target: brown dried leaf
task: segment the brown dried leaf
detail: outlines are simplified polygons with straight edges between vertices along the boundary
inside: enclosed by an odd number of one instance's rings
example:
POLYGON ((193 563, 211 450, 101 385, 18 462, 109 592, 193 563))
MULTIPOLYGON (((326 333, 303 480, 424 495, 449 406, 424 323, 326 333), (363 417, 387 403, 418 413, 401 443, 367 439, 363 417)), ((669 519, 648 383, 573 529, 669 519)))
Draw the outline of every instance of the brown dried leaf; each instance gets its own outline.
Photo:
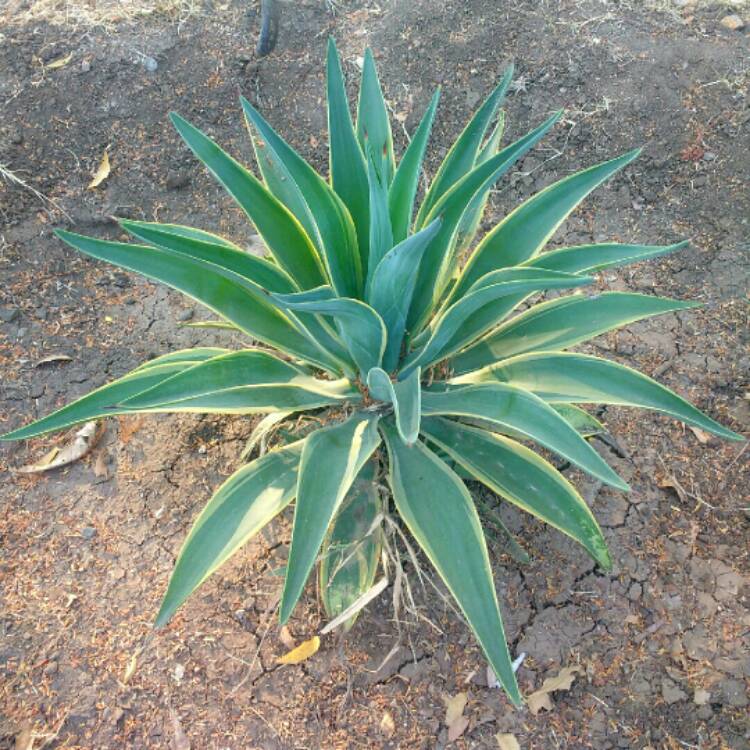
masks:
POLYGON ((103 428, 95 421, 89 421, 75 433, 73 440, 61 448, 55 448, 47 454, 37 463, 24 466, 16 470, 19 473, 31 474, 44 472, 66 466, 79 460, 90 452, 97 443, 103 432, 103 428))
POLYGON ((709 443, 712 437, 710 434, 696 427, 688 426, 688 428, 695 436, 702 445, 709 443))
POLYGON ((508 733, 497 733, 495 736, 500 750, 521 750, 521 747, 515 735, 508 733))
POLYGON ((381 732, 389 740, 395 733, 395 723, 391 713, 385 710, 379 726, 381 732))
POLYGON ((528 696, 527 703, 530 710, 534 715, 538 714, 542 709, 547 710, 552 710, 552 704, 549 694, 555 691, 564 690, 569 690, 576 676, 585 672, 581 666, 576 665, 571 667, 565 667, 554 677, 545 679, 540 689, 528 696))
POLYGON ((70 52, 69 54, 63 57, 54 60, 48 64, 44 66, 45 70, 51 70, 58 69, 63 67, 69 63, 73 57, 73 52, 70 52))
POLYGON ((38 367, 42 365, 50 363, 63 362, 68 362, 72 361, 72 357, 62 354, 54 354, 43 358, 36 362, 34 366, 38 367))
POLYGON ((465 731, 469 724, 469 717, 461 716, 448 726, 448 741, 453 742, 459 738, 465 731))
POLYGON ((301 663, 314 655, 319 650, 320 644, 320 639, 318 635, 305 641, 278 659, 278 663, 284 665, 291 665, 301 663))
POLYGON ((464 710, 467 703, 467 694, 462 692, 452 697, 444 696, 443 699, 446 706, 446 713, 445 722, 446 726, 449 726, 455 722, 455 720, 462 716, 464 710))
POLYGON ((128 682, 135 672, 137 665, 137 661, 138 651, 132 655, 124 672, 122 680, 123 684, 127 684, 128 682))
POLYGON ((99 166, 92 180, 88 186, 89 190, 93 189, 100 185, 109 175, 111 170, 108 153, 106 149, 99 166))
POLYGON ((143 415, 140 415, 132 417, 119 417, 119 440, 121 444, 125 445, 131 440, 133 435, 140 430, 144 421, 143 415))

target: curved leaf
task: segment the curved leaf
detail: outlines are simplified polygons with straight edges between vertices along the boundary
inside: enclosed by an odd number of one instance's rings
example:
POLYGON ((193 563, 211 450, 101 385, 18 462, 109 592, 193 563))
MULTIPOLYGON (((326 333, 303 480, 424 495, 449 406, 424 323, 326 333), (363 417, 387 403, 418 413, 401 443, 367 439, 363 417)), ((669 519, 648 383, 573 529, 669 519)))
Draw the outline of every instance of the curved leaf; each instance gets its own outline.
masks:
POLYGON ((545 289, 555 289, 576 287, 592 283, 593 277, 547 271, 518 268, 512 268, 486 275, 493 277, 485 284, 479 284, 487 277, 483 277, 469 292, 454 303, 435 319, 430 336, 423 348, 409 356, 405 363, 403 372, 408 373, 413 367, 420 365, 424 368, 451 355, 465 344, 474 340, 499 321, 486 315, 476 315, 489 309, 501 316, 507 314, 506 308, 492 304, 509 296, 525 295, 545 289))
POLYGON ((315 224, 317 240, 331 281, 339 294, 347 296, 357 295, 363 287, 363 272, 354 224, 345 204, 323 178, 292 148, 278 134, 247 100, 240 97, 245 116, 261 136, 262 146, 257 142, 261 152, 281 163, 288 172, 290 178, 298 188, 315 224))
POLYGON ((642 261, 681 250, 689 245, 688 240, 671 245, 665 246, 633 245, 610 243, 567 247, 544 252, 524 262, 522 265, 574 273, 599 271, 608 268, 642 261))
POLYGON ((123 219, 118 222, 126 231, 148 244, 174 251, 187 256, 212 263, 235 273, 271 291, 283 293, 290 293, 296 291, 297 287, 292 278, 278 266, 235 247, 229 247, 217 241, 191 236, 184 231, 191 228, 177 226, 128 220, 123 219))
POLYGON ((371 395, 378 400, 393 404, 395 421, 401 439, 408 444, 414 443, 418 436, 421 411, 421 393, 420 378, 421 370, 417 366, 410 376, 402 380, 393 382, 385 371, 379 368, 374 368, 367 374, 367 385, 371 395))
POLYGON ((386 327, 387 335, 387 344, 383 359, 384 370, 391 371, 397 365, 403 341, 407 317, 421 260, 430 243, 440 229, 441 220, 437 219, 426 227, 397 245, 386 254, 375 270, 370 288, 369 303, 382 318, 386 327))
POLYGON ((662 412, 682 421, 729 440, 743 440, 743 438, 702 413, 687 401, 642 373, 608 360, 581 354, 557 352, 540 352, 521 355, 452 379, 449 383, 460 384, 491 382, 502 382, 530 391, 549 402, 596 403, 639 407, 662 412))
POLYGON ((131 411, 199 412, 214 413, 254 413, 268 411, 292 411, 336 404, 345 399, 359 399, 359 394, 346 380, 326 381, 312 378, 291 364, 283 361, 262 350, 244 350, 214 358, 185 370, 153 387, 117 404, 116 408, 131 411))
POLYGON ((513 164, 533 147, 560 118, 562 112, 558 112, 538 127, 472 170, 458 181, 438 200, 427 218, 428 221, 438 217, 443 219, 440 231, 430 245, 420 269, 407 327, 416 332, 420 328, 430 311, 439 300, 452 272, 457 259, 455 255, 455 235, 462 219, 470 208, 474 197, 492 186, 513 164))
POLYGON ((180 372, 219 354, 227 354, 228 350, 209 348, 185 350, 168 354, 145 363, 126 375, 89 393, 85 396, 30 424, 0 436, 0 440, 20 440, 67 428, 79 423, 108 416, 114 416, 118 411, 111 409, 112 405, 150 388, 180 372))
POLYGON ((369 204, 370 224, 368 270, 364 297, 368 297, 372 277, 377 266, 385 255, 393 248, 393 236, 388 204, 388 188, 382 176, 377 170, 374 160, 375 156, 372 152, 368 156, 369 204))
POLYGON ((507 646, 484 536, 476 510, 462 481, 436 456, 419 441, 408 447, 399 437, 394 427, 384 419, 381 424, 389 456, 389 480, 397 510, 413 536, 427 555, 465 615, 491 666, 513 703, 520 706, 521 700, 507 646))
POLYGON ((285 581, 280 608, 280 623, 286 623, 300 596, 319 551, 328 528, 357 475, 381 442, 377 428, 378 416, 356 413, 344 422, 317 430, 306 439, 300 463, 293 529, 285 581))
POLYGON ((327 89, 330 168, 331 185, 347 207, 354 223, 356 230, 362 273, 366 278, 369 253, 369 192, 366 162, 356 136, 352 122, 339 56, 333 38, 329 36, 327 54, 327 89))
POLYGON ((373 156, 378 174, 382 176, 385 186, 391 185, 395 167, 391 129, 387 110, 378 76, 372 51, 369 47, 365 49, 357 117, 356 133, 361 149, 366 154, 368 141, 373 150, 373 156))
MULTIPOLYGON (((350 489, 330 527, 324 543, 319 572, 319 588, 322 602, 328 618, 335 619, 372 587, 377 570, 382 546, 380 530, 376 525, 381 509, 381 502, 374 482, 375 474, 374 461, 369 461, 362 469, 350 489)), ((349 630, 356 620, 357 613, 344 624, 344 630, 349 630)))
POLYGON ((238 470, 222 484, 197 518, 180 552, 155 623, 156 628, 165 625, 179 607, 204 581, 286 506, 294 497, 297 485, 297 471, 305 441, 300 441, 271 452, 238 470))
POLYGON ((510 439, 445 419, 431 418, 423 420, 422 432, 442 449, 463 468, 503 498, 561 531, 580 543, 603 568, 611 569, 611 561, 603 535, 593 515, 574 487, 552 466, 532 451, 510 439))
POLYGON ((458 355, 451 362, 453 370, 458 374, 481 368, 498 360, 533 351, 551 351, 565 349, 627 324, 652 316, 694 307, 697 303, 631 293, 605 292, 594 296, 572 295, 546 301, 534 306, 504 324, 471 347, 458 355))
POLYGON ((305 301, 296 301, 296 295, 270 295, 281 308, 331 315, 335 319, 342 339, 359 370, 363 379, 372 367, 380 366, 386 343, 386 328, 380 316, 368 305, 356 299, 344 298, 336 298, 305 301))
POLYGON ((398 166, 389 190, 389 207, 394 238, 394 242, 401 242, 406 239, 411 225, 415 198, 424 155, 434 119, 440 95, 439 86, 433 95, 425 113, 398 166))
POLYGON ((54 230, 57 236, 80 251, 92 257, 110 262, 165 284, 189 296, 228 320, 250 336, 332 372, 339 370, 339 364, 306 332, 300 332, 285 315, 272 305, 259 287, 247 279, 214 264, 163 248, 106 241, 75 234, 61 230, 54 230))
POLYGON ((444 392, 424 392, 422 396, 422 415, 453 415, 485 420, 511 429, 564 457, 590 474, 615 487, 627 491, 628 487, 596 452, 566 420, 540 398, 521 388, 498 383, 489 383, 455 388, 444 392))
POLYGON ((326 282, 320 259, 315 248, 300 223, 284 205, 278 200, 245 168, 221 149, 215 142, 190 123, 175 113, 171 113, 170 118, 181 137, 196 156, 225 188, 251 220, 274 258, 303 289, 313 287, 326 282))
POLYGON ((500 82, 490 94, 465 127, 445 157, 432 182, 419 211, 415 225, 417 229, 425 225, 432 210, 439 200, 452 186, 466 175, 476 164, 483 138, 503 99, 513 76, 514 67, 511 63, 506 69, 500 82))
POLYGON ((470 258, 453 291, 452 298, 460 297, 475 281, 488 272, 501 268, 518 265, 539 253, 549 239, 566 218, 586 196, 607 179, 638 156, 641 150, 637 149, 617 158, 592 167, 565 178, 544 189, 512 211, 484 238, 470 258))

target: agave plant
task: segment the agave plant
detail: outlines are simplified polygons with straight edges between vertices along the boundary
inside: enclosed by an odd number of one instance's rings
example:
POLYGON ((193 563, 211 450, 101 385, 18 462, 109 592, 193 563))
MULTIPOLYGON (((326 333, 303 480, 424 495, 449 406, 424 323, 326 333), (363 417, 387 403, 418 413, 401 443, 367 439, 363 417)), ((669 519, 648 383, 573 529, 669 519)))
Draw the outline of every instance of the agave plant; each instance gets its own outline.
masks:
POLYGON ((528 305, 528 299, 546 290, 576 289, 596 282, 593 272, 677 251, 687 243, 662 246, 607 243, 541 251, 560 224, 594 188, 636 158, 637 150, 562 179, 524 202, 478 241, 474 241, 490 190, 558 121, 558 112, 512 144, 501 147, 503 120, 500 106, 513 74, 510 68, 468 123, 444 159, 415 213, 415 201, 425 150, 438 103, 438 91, 397 164, 385 102, 370 50, 365 55, 356 121, 352 121, 336 46, 330 41, 326 64, 331 177, 324 179, 279 136, 248 101, 241 99, 261 178, 253 175, 198 129, 174 113, 170 118, 185 142, 245 212, 266 245, 267 258, 255 257, 227 239, 190 227, 122 220, 119 224, 142 244, 111 242, 62 231, 56 235, 80 251, 164 283, 202 303, 220 317, 218 324, 248 335, 247 349, 196 348, 165 354, 35 423, 5 435, 4 440, 27 438, 100 417, 137 412, 192 412, 267 416, 256 427, 252 442, 289 415, 311 411, 322 426, 243 465, 218 489, 198 517, 181 550, 155 623, 161 627, 204 580, 291 502, 296 504, 280 609, 281 624, 287 622, 317 561, 322 601, 330 618, 345 613, 373 584, 382 551, 378 523, 390 502, 453 596, 512 702, 521 701, 506 643, 480 516, 464 481, 467 476, 579 542, 603 569, 611 566, 605 540, 589 508, 569 481, 526 444, 540 446, 611 486, 627 491, 627 486, 585 439, 602 427, 580 404, 612 404, 657 410, 729 440, 739 437, 649 377, 622 365, 567 349, 607 331, 656 314, 691 308, 694 303, 630 293, 569 294, 528 305), (376 488, 386 482, 391 496, 382 498, 376 488))

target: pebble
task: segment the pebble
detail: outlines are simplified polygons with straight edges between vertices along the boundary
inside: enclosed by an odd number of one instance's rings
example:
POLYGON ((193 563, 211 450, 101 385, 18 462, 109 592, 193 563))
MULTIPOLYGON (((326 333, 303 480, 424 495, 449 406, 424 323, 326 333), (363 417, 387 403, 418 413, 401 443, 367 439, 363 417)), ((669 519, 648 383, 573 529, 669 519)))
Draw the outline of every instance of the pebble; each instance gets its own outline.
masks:
POLYGON ((724 703, 734 707, 744 707, 748 706, 749 701, 747 696, 744 682, 736 679, 726 679, 721 682, 719 686, 724 703))
POLYGON ((149 72, 155 72, 158 67, 158 63, 156 59, 147 55, 143 60, 142 63, 145 69, 149 72))
POLYGON ((731 14, 724 17, 721 21, 721 25, 728 29, 735 31, 742 31, 745 27, 745 23, 741 17, 736 14, 731 14))
POLYGON ((89 60, 83 60, 81 63, 81 72, 85 73, 89 72, 91 68, 91 64, 89 60))
POLYGON ((640 583, 633 583, 630 587, 628 593, 628 598, 632 601, 636 601, 640 599, 642 595, 642 587, 640 583))
POLYGON ((191 308, 183 311, 178 314, 177 319, 178 321, 183 322, 192 320, 195 311, 191 308))
POLYGON ((662 696, 665 702, 670 705, 687 699, 687 694, 674 682, 668 678, 662 678, 662 696))
POLYGON ((85 539, 89 540, 95 537, 97 533, 96 528, 90 526, 86 526, 81 529, 81 536, 85 539))
POLYGON ((0 321, 5 322, 12 322, 17 318, 19 313, 17 308, 0 308, 0 321))

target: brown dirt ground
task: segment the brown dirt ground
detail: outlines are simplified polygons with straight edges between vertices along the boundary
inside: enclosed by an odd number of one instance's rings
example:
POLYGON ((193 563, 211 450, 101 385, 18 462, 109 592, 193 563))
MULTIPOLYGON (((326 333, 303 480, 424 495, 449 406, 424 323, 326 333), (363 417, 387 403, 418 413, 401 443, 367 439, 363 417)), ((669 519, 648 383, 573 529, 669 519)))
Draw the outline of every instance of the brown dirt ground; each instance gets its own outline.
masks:
MULTIPOLYGON (((519 567, 493 542, 492 553, 513 653, 529 654, 518 675, 527 693, 562 666, 581 664, 585 671, 547 714, 514 711, 499 690, 487 688, 482 656, 465 626, 434 592, 418 596, 422 619, 400 624, 401 648, 376 672, 400 637, 385 593, 342 642, 324 640, 320 653, 300 666, 275 669, 275 658, 286 650, 273 619, 289 528, 286 520, 252 544, 206 584, 163 631, 146 641, 177 550, 210 491, 234 468, 251 420, 190 417, 111 420, 95 454, 62 472, 29 479, 10 470, 42 455, 60 436, 0 447, 0 748, 64 748, 436 748, 448 745, 443 697, 468 692, 468 725, 455 748, 493 748, 496 732, 514 733, 523 748, 749 748, 748 685, 750 667, 748 450, 705 437, 663 417, 611 408, 604 413, 618 446, 602 449, 634 489, 628 498, 578 479, 603 526, 617 565, 606 575, 567 540, 505 507, 502 512, 534 559, 519 567)), ((555 238, 555 244, 605 240, 668 242, 690 236, 691 250, 663 260, 602 275, 601 288, 637 290, 702 300, 703 309, 664 316, 597 340, 589 346, 657 377, 736 430, 749 430, 747 312, 750 133, 748 36, 720 25, 728 3, 656 2, 662 11, 624 0, 582 0, 326 2, 306 0, 285 7, 277 52, 259 61, 253 54, 258 8, 233 0, 184 18, 152 15, 106 26, 56 25, 17 13, 0 30, 0 161, 57 204, 67 216, 16 184, 0 183, 1 426, 9 429, 123 373, 149 356, 197 343, 233 342, 232 337, 177 327, 194 309, 174 293, 77 255, 51 236, 54 225, 114 238, 113 214, 193 224, 250 244, 252 238, 240 213, 194 162, 165 119, 173 109, 194 120, 246 161, 251 157, 236 98, 243 92, 317 165, 324 168, 323 51, 328 33, 337 36, 351 80, 365 44, 373 45, 393 113, 411 132, 436 84, 445 88, 428 168, 433 171, 451 139, 511 58, 516 61, 518 85, 507 104, 510 137, 526 131, 554 109, 566 107, 566 119, 498 190, 491 203, 490 220, 561 175, 643 144, 644 156, 595 194, 555 238), (85 187, 108 146, 112 175, 95 191, 85 187), (42 357, 60 352, 73 360, 36 366, 42 357), (44 65, 73 53, 66 66, 45 70, 44 65)), ((297 642, 314 635, 323 620, 311 585, 289 628, 297 642)))

